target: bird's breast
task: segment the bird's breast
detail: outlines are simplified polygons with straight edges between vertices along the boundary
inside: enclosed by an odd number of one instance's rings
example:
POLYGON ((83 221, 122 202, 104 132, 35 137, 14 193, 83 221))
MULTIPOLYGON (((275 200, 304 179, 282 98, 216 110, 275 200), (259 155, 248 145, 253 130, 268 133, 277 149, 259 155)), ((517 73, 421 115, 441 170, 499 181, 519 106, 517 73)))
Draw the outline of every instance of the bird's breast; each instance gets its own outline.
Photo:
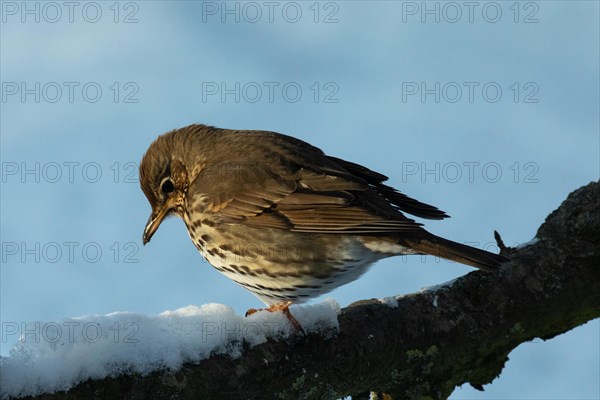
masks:
POLYGON ((356 279, 364 273, 373 262, 389 255, 372 251, 363 244, 360 238, 349 235, 336 235, 301 233, 278 229, 262 229, 250 227, 240 224, 225 224, 215 222, 211 215, 197 213, 192 215, 185 213, 184 218, 190 238, 203 257, 215 268, 232 280, 252 292, 268 305, 289 301, 298 303, 327 292, 356 279))

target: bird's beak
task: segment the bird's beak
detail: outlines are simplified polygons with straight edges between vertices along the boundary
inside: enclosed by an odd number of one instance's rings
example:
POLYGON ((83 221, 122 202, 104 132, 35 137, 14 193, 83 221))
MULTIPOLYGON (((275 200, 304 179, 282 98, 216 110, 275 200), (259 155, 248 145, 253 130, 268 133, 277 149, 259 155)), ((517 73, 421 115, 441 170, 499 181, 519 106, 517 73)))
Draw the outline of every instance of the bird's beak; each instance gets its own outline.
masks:
POLYGON ((167 215, 170 209, 171 205, 168 200, 158 211, 153 211, 148 220, 145 227, 143 235, 143 245, 146 245, 150 240, 164 219, 167 215))

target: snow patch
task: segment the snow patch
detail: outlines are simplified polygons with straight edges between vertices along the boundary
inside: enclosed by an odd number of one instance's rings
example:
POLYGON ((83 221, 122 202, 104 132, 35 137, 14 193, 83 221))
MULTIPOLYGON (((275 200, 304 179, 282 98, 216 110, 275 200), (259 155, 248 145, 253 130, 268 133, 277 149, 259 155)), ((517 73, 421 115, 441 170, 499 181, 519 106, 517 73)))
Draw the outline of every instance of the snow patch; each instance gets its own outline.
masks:
POLYGON ((517 245, 516 248, 517 249, 521 249, 535 244, 539 242, 539 238, 535 237, 534 238, 527 242, 522 243, 517 245))
POLYGON ((444 288, 448 288, 452 286, 460 277, 440 284, 422 288, 420 289, 419 293, 427 292, 431 292, 444 288))
MULTIPOLYGON (((258 312, 246 318, 236 314, 232 308, 221 304, 206 304, 201 306, 188 306, 172 311, 166 311, 154 316, 149 316, 127 312, 115 312, 105 315, 92 315, 67 319, 60 322, 34 322, 15 326, 13 332, 23 329, 19 342, 10 350, 10 357, 0 358, 0 395, 2 399, 67 390, 86 379, 98 379, 132 372, 144 375, 156 370, 165 369, 177 370, 185 363, 198 362, 215 354, 226 354, 234 358, 241 356, 244 343, 253 347, 270 339, 282 340, 296 333, 283 313, 258 312)), ((339 328, 337 317, 340 312, 340 305, 330 298, 320 303, 303 306, 291 306, 291 312, 307 333, 334 334, 339 328)))
POLYGON ((396 297, 390 296, 392 297, 387 297, 379 299, 378 298, 379 302, 380 302, 386 305, 391 308, 397 308, 398 306, 398 301, 396 297))

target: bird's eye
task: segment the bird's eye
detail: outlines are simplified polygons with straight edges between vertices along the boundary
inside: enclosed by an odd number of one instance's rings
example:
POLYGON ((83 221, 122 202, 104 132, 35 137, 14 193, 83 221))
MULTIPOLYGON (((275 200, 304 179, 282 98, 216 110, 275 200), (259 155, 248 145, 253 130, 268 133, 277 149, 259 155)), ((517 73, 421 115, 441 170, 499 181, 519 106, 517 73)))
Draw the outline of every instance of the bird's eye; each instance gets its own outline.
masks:
POLYGON ((174 190, 175 189, 173 181, 169 178, 168 177, 164 179, 163 180, 161 184, 161 191, 165 194, 171 194, 174 190))

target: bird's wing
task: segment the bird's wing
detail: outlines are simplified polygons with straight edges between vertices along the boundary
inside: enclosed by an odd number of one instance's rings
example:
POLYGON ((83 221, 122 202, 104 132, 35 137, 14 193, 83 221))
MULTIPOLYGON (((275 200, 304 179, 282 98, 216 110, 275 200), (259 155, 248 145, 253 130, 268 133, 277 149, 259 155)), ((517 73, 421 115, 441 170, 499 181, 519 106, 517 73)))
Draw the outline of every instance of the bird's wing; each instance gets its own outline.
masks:
POLYGON ((217 163, 199 173, 188 192, 204 198, 203 206, 222 223, 238 223, 261 228, 276 228, 304 232, 327 233, 353 233, 360 234, 393 232, 419 229, 420 224, 404 216, 395 205, 378 192, 377 188, 360 177, 354 175, 335 162, 327 162, 325 166, 315 165, 311 168, 290 164, 282 167, 279 162, 270 164, 267 160, 260 164, 244 164, 236 162, 217 163))
POLYGON ((410 197, 383 183, 388 177, 377 172, 371 170, 361 165, 330 156, 329 159, 337 163, 350 173, 365 180, 375 188, 383 196, 399 209, 412 215, 423 218, 439 220, 449 217, 445 212, 436 207, 419 201, 410 197))

